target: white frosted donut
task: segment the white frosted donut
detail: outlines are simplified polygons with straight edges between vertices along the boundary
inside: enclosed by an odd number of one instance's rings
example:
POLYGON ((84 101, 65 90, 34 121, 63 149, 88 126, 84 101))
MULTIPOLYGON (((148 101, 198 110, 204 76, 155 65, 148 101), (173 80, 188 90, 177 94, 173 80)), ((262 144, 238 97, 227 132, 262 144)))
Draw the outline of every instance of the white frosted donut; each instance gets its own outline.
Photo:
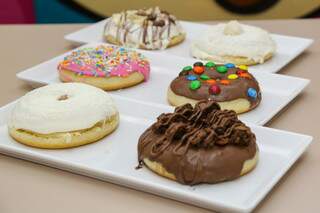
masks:
POLYGON ((185 32, 177 18, 171 14, 162 10, 158 7, 153 7, 153 8, 134 10, 128 10, 113 14, 107 21, 104 30, 104 37, 107 42, 119 45, 123 45, 129 47, 153 50, 160 49, 164 49, 182 42, 185 38, 185 32))
POLYGON ((20 99, 13 109, 10 120, 8 124, 9 128, 20 129, 42 134, 46 134, 62 132, 68 132, 90 128, 96 124, 96 123, 110 118, 118 113, 114 103, 110 96, 101 89, 88 85, 80 83, 60 83, 56 84, 53 84, 36 89, 28 93, 20 99))
POLYGON ((276 49, 276 45, 275 43, 267 31, 257 27, 241 24, 236 21, 231 21, 225 24, 219 24, 211 27, 199 38, 192 42, 191 51, 192 55, 196 58, 206 60, 210 60, 221 63, 230 63, 252 65, 250 64, 262 63, 273 55, 276 49))

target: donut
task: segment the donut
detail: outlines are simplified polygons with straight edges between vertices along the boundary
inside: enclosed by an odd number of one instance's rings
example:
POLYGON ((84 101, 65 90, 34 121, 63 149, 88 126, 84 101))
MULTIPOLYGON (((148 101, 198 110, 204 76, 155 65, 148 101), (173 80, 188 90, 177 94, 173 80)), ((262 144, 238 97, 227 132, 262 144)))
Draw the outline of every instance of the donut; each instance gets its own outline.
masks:
POLYGON ((149 127, 140 137, 138 143, 138 159, 140 168, 144 165, 152 171, 159 175, 176 181, 182 184, 193 185, 203 183, 216 183, 235 179, 249 172, 254 169, 257 163, 259 154, 255 134, 251 132, 250 128, 240 121, 234 111, 226 110, 221 110, 218 104, 213 101, 204 100, 197 103, 193 109, 192 104, 186 104, 176 108, 173 113, 162 114, 158 117, 156 122, 149 127))
POLYGON ((175 45, 181 42, 185 39, 185 32, 180 24, 175 17, 167 12, 162 10, 158 6, 153 8, 136 10, 128 10, 114 14, 108 19, 104 29, 104 37, 107 42, 118 45, 122 45, 130 47, 153 50, 160 49, 164 49, 175 45))
POLYGON ((23 144, 39 148, 54 149, 74 147, 94 142, 104 137, 112 132, 117 128, 119 121, 119 114, 113 101, 109 95, 101 89, 88 85, 80 83, 58 83, 42 87, 34 90, 28 93, 18 100, 11 113, 8 124, 8 130, 11 137, 23 144))
POLYGON ((66 56, 58 65, 59 77, 62 82, 81 82, 95 86, 105 90, 115 90, 133 86, 149 79, 150 65, 145 56, 138 52, 121 47, 110 45, 99 45, 96 47, 90 47, 77 50, 66 56))
POLYGON ((276 50, 276 45, 275 43, 267 31, 257 27, 241 24, 236 21, 231 21, 226 24, 219 24, 211 27, 201 36, 193 41, 191 45, 191 52, 193 57, 203 60, 211 60, 217 63, 231 63, 239 65, 252 65, 264 62, 272 57, 276 50))
POLYGON ((188 66, 184 67, 177 77, 171 82, 167 92, 167 98, 169 103, 174 106, 179 106, 188 103, 195 105, 198 101, 206 99, 215 100, 220 106, 223 109, 233 110, 237 113, 243 113, 253 109, 258 106, 261 100, 261 94, 258 82, 256 80, 248 71, 248 67, 245 65, 241 65, 237 66, 230 63, 222 65, 218 65, 210 61, 205 64, 198 62, 194 63, 193 66, 188 66))

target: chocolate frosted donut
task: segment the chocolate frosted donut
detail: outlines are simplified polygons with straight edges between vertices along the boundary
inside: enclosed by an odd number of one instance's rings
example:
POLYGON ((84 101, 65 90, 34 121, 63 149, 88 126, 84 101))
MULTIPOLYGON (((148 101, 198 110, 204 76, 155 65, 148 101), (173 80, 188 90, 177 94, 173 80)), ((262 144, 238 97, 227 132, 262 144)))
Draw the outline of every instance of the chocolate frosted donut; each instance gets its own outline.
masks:
POLYGON ((201 183, 215 183, 223 181, 232 180, 251 171, 256 165, 258 157, 258 149, 255 136, 247 126, 237 119, 237 115, 234 111, 224 110, 220 110, 220 106, 213 101, 201 101, 193 108, 190 104, 186 104, 175 109, 174 113, 161 114, 157 119, 157 121, 140 136, 138 146, 138 158, 140 165, 144 164, 150 169, 160 175, 177 181, 183 184, 193 185, 201 183))
POLYGON ((247 70, 247 66, 243 65, 237 66, 233 64, 216 65, 214 62, 209 62, 204 65, 202 62, 197 62, 192 66, 185 66, 178 76, 171 83, 168 89, 168 100, 171 105, 178 106, 188 103, 194 104, 201 100, 210 99, 216 101, 222 109, 234 110, 238 113, 242 113, 253 109, 261 102, 261 94, 258 82, 256 80, 247 70))

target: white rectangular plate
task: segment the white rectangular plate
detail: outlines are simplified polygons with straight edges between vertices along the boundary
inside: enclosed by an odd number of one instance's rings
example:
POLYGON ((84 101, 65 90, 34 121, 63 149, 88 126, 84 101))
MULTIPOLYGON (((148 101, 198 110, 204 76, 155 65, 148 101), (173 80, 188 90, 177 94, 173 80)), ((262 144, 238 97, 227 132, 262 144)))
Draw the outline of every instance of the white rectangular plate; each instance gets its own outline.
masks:
MULTIPOLYGON (((114 96, 120 96, 136 102, 164 109, 169 108, 166 98, 167 89, 170 83, 178 74, 184 66, 193 64, 195 60, 176 56, 169 56, 163 53, 156 53, 148 51, 141 51, 149 58, 151 65, 151 76, 149 81, 130 88, 109 92, 114 96)), ((255 109, 247 113, 242 114, 239 116, 241 120, 256 124, 263 125, 268 121, 295 97, 304 89, 309 82, 309 80, 293 77, 256 71, 252 71, 253 74, 257 79, 260 85, 262 93, 262 100, 259 106, 255 109)), ((26 81, 37 86, 43 84, 55 83, 59 82, 57 68, 58 63, 63 60, 64 56, 70 53, 66 53, 34 67, 28 69, 17 74, 18 78, 26 81)), ((78 48, 99 45, 95 43, 91 43, 78 48)))
MULTIPOLYGON (((252 70, 262 71, 274 73, 277 72, 305 50, 309 46, 311 45, 313 41, 312 39, 296 37, 273 34, 272 33, 272 37, 275 41, 277 45, 277 49, 276 53, 273 58, 269 60, 263 64, 252 66, 252 70)), ((173 47, 160 51, 154 51, 157 52, 162 52, 184 57, 191 58, 190 49, 190 45, 192 40, 197 37, 207 29, 210 25, 194 23, 192 22, 181 21, 182 26, 186 30, 187 34, 186 40, 182 43, 173 47)), ((72 33, 65 36, 65 39, 80 44, 96 42, 103 42, 103 31, 106 20, 104 20, 72 33)))
POLYGON ((210 185, 206 184, 195 186, 185 186, 158 176, 145 168, 137 170, 134 168, 138 165, 137 158, 137 146, 138 138, 153 121, 140 118, 141 111, 153 112, 154 108, 135 103, 135 107, 131 107, 129 111, 127 106, 131 104, 130 101, 122 100, 116 98, 116 103, 119 109, 121 117, 119 127, 115 132, 98 142, 76 148, 60 150, 46 150, 29 147, 16 142, 7 134, 7 121, 15 102, 0 108, 0 152, 5 154, 88 176, 155 194, 202 207, 220 211, 235 212, 251 212, 306 149, 312 140, 313 137, 268 128, 250 125, 251 129, 256 135, 258 144, 260 151, 260 158, 256 168, 248 174, 240 178, 233 181, 210 185))

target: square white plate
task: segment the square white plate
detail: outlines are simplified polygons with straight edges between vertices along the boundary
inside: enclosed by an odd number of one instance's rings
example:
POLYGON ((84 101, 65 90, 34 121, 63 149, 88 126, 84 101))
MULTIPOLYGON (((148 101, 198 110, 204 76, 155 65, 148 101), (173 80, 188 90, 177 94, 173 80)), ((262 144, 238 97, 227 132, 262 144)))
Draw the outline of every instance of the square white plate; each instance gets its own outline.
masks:
MULTIPOLYGON (((138 103, 142 103, 164 109, 168 109, 168 104, 166 98, 167 89, 170 83, 178 74, 184 66, 193 64, 195 60, 181 57, 178 57, 162 53, 156 53, 148 51, 140 51, 148 57, 151 64, 151 73, 149 81, 130 88, 110 92, 110 94, 126 98, 138 103)), ((305 79, 257 71, 252 71, 253 74, 257 79, 260 84, 262 95, 262 100, 259 106, 255 109, 249 112, 240 115, 241 120, 256 124, 263 125, 268 121, 302 91, 310 81, 305 79)), ((28 69, 17 74, 18 78, 26 81, 36 86, 52 83, 60 82, 58 78, 57 65, 63 58, 63 57, 70 52, 54 58, 48 61, 28 69)), ((99 44, 91 43, 78 48, 98 45, 99 44)))
MULTIPOLYGON (((252 66, 251 70, 256 70, 274 73, 277 72, 305 50, 309 46, 311 45, 313 41, 312 39, 296 37, 273 34, 272 33, 272 37, 275 41, 277 45, 277 51, 273 58, 264 63, 264 64, 252 66)), ((207 29, 210 25, 194 23, 192 22, 181 21, 182 26, 186 30, 187 34, 186 40, 182 43, 173 47, 160 51, 153 51, 156 52, 162 52, 184 57, 191 58, 190 49, 190 45, 192 40, 197 37, 207 29)), ((103 31, 106 20, 104 20, 99 22, 72 33, 65 36, 65 39, 80 44, 96 42, 103 42, 103 31)))
POLYGON ((121 115, 120 124, 118 128, 115 132, 98 142, 76 148, 60 150, 46 150, 29 147, 16 142, 8 135, 6 124, 13 106, 15 102, 0 108, 0 152, 5 154, 84 175, 147 192, 203 207, 219 211, 234 212, 247 212, 252 211, 306 149, 312 140, 312 137, 268 128, 250 125, 251 129, 257 135, 257 141, 260 151, 260 158, 256 168, 248 174, 240 178, 233 181, 210 185, 206 184, 195 186, 185 186, 161 177, 144 168, 137 170, 134 168, 138 165, 137 158, 137 145, 138 139, 142 132, 154 121, 140 118, 140 113, 135 110, 142 109, 152 113, 154 108, 134 103, 136 107, 131 107, 130 111, 126 110, 128 104, 134 104, 125 101, 116 99, 117 104, 121 115))

